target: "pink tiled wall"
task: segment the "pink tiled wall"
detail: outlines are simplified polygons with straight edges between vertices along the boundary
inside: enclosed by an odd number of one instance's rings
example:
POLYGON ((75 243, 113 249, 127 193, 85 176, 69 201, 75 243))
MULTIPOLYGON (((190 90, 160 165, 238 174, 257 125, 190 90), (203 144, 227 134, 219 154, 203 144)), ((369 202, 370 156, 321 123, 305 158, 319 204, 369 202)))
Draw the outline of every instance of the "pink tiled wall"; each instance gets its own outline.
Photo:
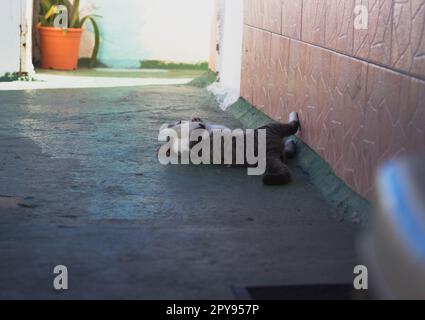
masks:
POLYGON ((425 0, 245 0, 245 18, 241 93, 244 98, 276 120, 286 121, 290 111, 299 111, 303 124, 302 138, 332 166, 336 174, 357 192, 368 198, 372 198, 375 172, 380 163, 388 159, 425 150, 425 0), (368 8, 369 25, 367 30, 355 30, 354 25, 354 9, 357 4, 368 8))

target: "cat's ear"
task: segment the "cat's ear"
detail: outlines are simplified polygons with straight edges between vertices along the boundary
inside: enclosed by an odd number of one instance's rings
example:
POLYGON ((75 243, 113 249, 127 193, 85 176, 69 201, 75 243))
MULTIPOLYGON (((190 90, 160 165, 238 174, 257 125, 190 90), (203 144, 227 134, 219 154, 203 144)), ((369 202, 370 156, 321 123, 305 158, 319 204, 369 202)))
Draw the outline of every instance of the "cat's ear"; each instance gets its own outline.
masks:
POLYGON ((164 124, 160 127, 159 131, 162 131, 171 127, 170 126, 169 124, 164 124))

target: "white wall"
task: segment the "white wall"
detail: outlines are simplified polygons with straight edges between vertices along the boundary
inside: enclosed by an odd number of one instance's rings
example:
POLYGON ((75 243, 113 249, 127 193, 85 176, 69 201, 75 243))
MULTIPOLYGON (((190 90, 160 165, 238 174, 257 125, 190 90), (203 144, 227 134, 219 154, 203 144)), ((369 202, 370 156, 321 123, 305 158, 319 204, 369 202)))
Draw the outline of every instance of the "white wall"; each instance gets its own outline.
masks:
POLYGON ((243 26, 243 0, 217 0, 216 3, 218 7, 216 29, 217 34, 216 38, 219 45, 219 51, 216 57, 215 69, 218 73, 218 81, 209 87, 209 90, 213 92, 222 109, 225 109, 239 99, 240 95, 241 74, 242 60, 243 26))
POLYGON ((19 29, 21 14, 21 6, 20 1, 12 0, 2 0, 0 15, 0 50, 1 54, 0 65, 0 76, 3 76, 7 72, 15 72, 19 71, 20 61, 20 27, 19 29))
POLYGON ((213 11, 213 2, 209 0, 151 0, 145 11, 141 13, 144 23, 139 41, 141 41, 143 48, 148 56, 156 59, 189 62, 208 61, 210 49, 210 28, 213 11))
MULTIPOLYGON (((99 59, 111 67, 138 67, 141 59, 169 60, 180 62, 193 62, 208 61, 210 50, 210 29, 213 10, 213 0, 207 0, 81 0, 81 6, 84 11, 98 14, 103 17, 99 19, 102 35, 102 42, 99 54, 99 59)), ((91 51, 91 46, 86 44, 92 38, 85 36, 80 54, 87 57, 91 51)))
POLYGON ((21 0, 21 12, 22 30, 23 34, 22 35, 22 40, 25 44, 25 46, 21 46, 22 67, 21 71, 26 72, 30 75, 35 73, 34 69, 33 60, 32 49, 33 41, 32 43, 33 27, 33 7, 34 3, 33 0, 21 0))
POLYGON ((220 63, 220 68, 219 72, 221 85, 235 92, 240 93, 241 70, 242 58, 243 24, 243 0, 224 0, 224 23, 222 33, 220 46, 221 50, 219 59, 220 63))
POLYGON ((0 21, 0 51, 1 55, 0 64, 0 76, 3 76, 7 72, 14 72, 23 71, 31 73, 33 72, 31 57, 31 34, 32 12, 32 0, 1 0, 0 21), (20 24, 22 23, 23 38, 21 42, 21 37, 20 24), (26 46, 21 49, 21 43, 23 43, 26 42, 26 46), (21 65, 21 56, 22 58, 22 68, 21 65))

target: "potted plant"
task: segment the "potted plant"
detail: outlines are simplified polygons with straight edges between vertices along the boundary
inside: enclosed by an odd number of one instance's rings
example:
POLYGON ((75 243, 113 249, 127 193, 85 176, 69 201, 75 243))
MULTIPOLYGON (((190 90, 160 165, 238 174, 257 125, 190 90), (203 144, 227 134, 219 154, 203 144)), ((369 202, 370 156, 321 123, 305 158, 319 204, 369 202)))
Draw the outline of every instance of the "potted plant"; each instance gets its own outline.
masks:
POLYGON ((93 16, 89 15, 80 18, 79 5, 81 0, 75 0, 72 2, 69 0, 40 0, 40 9, 39 22, 37 26, 40 40, 41 68, 63 70, 76 70, 78 63, 78 57, 81 39, 83 25, 88 21, 92 22, 95 38, 95 43, 90 62, 90 68, 95 65, 99 49, 100 39, 100 35, 99 28, 93 16), (65 12, 67 24, 61 28, 55 27, 54 22, 59 14, 63 15, 65 13, 59 11, 60 8, 66 8, 65 12))

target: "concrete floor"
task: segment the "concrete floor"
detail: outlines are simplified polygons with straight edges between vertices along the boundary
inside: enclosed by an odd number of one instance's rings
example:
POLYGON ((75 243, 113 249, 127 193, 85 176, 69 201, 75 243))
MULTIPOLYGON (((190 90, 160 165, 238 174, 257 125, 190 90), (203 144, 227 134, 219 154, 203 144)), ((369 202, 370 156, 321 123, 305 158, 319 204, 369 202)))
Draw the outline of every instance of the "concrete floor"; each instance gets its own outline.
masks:
POLYGON ((234 298, 232 286, 258 286, 330 283, 351 283, 355 264, 354 240, 356 226, 336 220, 334 211, 298 170, 294 168, 295 182, 286 187, 264 187, 259 177, 248 177, 245 169, 232 169, 210 166, 161 166, 156 159, 157 133, 161 124, 182 118, 196 116, 232 127, 242 126, 232 116, 220 110, 205 90, 184 86, 166 86, 107 89, 85 89, 0 92, 1 113, 0 124, 0 195, 19 197, 26 207, 0 206, 0 298, 53 298, 220 299, 234 298), (53 267, 60 264, 67 265, 69 272, 69 291, 56 292, 53 288, 53 267))

